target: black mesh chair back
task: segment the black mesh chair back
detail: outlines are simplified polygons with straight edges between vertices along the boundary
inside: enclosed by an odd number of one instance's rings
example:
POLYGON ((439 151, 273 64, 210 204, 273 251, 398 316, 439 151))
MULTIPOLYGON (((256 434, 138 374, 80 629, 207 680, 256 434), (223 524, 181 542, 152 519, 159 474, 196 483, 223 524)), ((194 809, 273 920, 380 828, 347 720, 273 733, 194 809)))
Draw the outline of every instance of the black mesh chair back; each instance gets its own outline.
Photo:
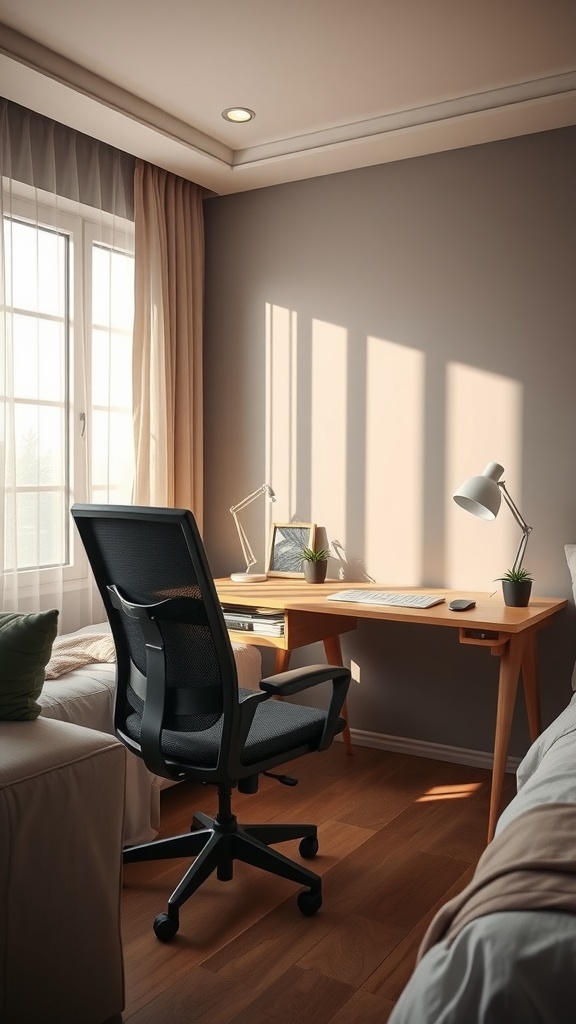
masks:
MULTIPOLYGON (((238 708, 238 686, 235 660, 197 527, 191 513, 181 510, 109 506, 77 505, 71 510, 91 565, 113 633, 117 656, 117 686, 115 706, 115 726, 124 741, 143 756, 151 771, 167 777, 181 777, 181 768, 167 764, 171 757, 185 757, 191 768, 195 762, 188 745, 178 742, 177 733, 201 732, 215 725, 224 715, 220 749, 227 748, 238 708), (161 713, 162 729, 171 733, 160 760, 150 744, 142 743, 141 726, 148 696, 148 709, 161 713), (136 616, 138 609, 147 609, 146 614, 136 616)), ((202 771, 216 764, 202 763, 202 752, 197 753, 202 771)))

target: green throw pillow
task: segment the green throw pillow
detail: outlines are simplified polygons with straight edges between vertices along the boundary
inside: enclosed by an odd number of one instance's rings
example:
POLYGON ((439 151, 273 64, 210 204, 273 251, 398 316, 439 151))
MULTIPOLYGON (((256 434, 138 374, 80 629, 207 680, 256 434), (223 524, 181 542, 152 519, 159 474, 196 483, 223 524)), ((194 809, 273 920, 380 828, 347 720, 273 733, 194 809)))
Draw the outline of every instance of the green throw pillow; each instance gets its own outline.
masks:
POLYGON ((54 609, 48 611, 28 614, 12 613, 0 613, 0 720, 28 720, 37 718, 41 710, 37 702, 45 679, 45 668, 51 656, 52 645, 56 637, 59 611, 54 609))

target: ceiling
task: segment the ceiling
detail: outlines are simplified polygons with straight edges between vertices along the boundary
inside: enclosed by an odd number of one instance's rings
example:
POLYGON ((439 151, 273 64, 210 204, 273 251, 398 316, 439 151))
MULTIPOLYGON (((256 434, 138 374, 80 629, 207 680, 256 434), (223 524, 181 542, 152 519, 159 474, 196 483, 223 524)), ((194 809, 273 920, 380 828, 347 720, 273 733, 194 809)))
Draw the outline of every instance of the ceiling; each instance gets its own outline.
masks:
POLYGON ((15 101, 224 194, 576 124, 576 0, 356 0, 114 0, 0 0, 0 93, 15 101), (244 105, 257 112, 250 124, 227 124, 220 113, 232 105, 244 105))

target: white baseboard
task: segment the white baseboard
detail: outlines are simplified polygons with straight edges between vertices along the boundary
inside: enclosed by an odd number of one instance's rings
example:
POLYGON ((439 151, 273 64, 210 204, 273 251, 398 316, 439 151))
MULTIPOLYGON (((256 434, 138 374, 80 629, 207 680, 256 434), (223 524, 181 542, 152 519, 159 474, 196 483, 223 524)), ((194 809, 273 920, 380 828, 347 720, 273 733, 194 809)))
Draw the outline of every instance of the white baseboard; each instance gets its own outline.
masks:
MULTIPOLYGON (((353 745, 367 747, 401 753, 491 770, 492 768, 493 755, 489 752, 451 746, 408 738, 372 732, 351 728, 351 737, 353 745)), ((521 758, 509 756, 507 760, 506 772, 515 773, 521 758)), ((336 739, 342 741, 341 733, 336 739)))

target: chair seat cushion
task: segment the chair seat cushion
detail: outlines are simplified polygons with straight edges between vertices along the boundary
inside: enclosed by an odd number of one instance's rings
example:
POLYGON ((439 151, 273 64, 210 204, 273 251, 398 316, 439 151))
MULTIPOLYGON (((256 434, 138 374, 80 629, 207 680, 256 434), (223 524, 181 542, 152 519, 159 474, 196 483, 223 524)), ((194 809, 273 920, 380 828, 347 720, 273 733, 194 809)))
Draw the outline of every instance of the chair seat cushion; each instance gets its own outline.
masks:
MULTIPOLYGON (((273 699, 269 699, 258 705, 241 760, 244 765, 251 765, 292 750, 302 745, 317 742, 322 734, 326 716, 325 711, 273 699)), ((200 732, 191 732, 164 730, 162 736, 162 748, 164 755, 198 766, 216 767, 220 746, 222 724, 220 719, 213 727, 200 732), (194 749, 194 761, 190 760, 189 751, 194 749)), ((133 740, 140 743, 141 711, 128 716, 126 721, 127 731, 133 740)), ((239 689, 240 700, 246 698, 253 691, 239 689)))

